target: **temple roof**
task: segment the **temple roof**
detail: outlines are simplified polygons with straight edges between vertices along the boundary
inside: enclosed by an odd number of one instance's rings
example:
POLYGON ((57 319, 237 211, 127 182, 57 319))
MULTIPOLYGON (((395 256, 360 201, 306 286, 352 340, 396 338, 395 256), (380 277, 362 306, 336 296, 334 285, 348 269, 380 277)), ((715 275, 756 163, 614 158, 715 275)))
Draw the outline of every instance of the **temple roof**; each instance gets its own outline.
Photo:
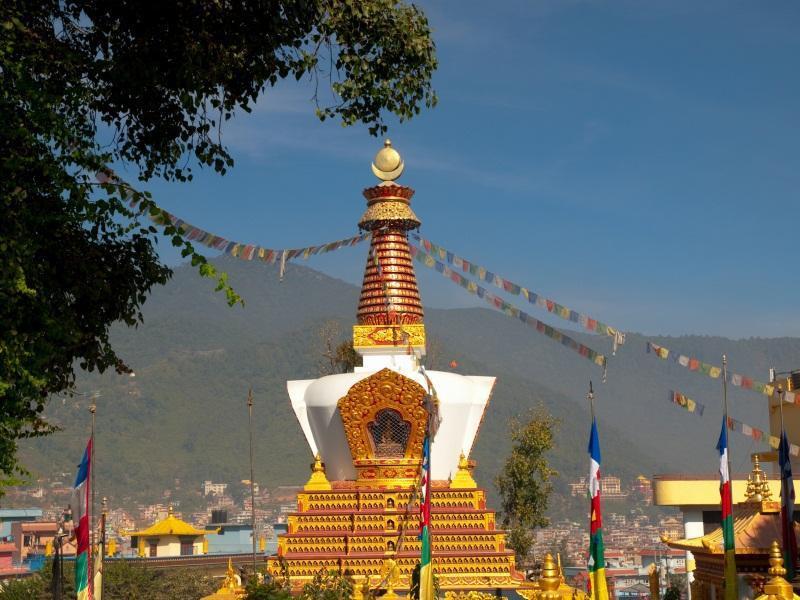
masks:
POLYGON ((198 536, 217 533, 220 530, 205 530, 197 529, 188 523, 174 516, 171 505, 167 517, 144 530, 136 532, 125 532, 125 535, 133 537, 155 537, 172 535, 175 536, 198 536))
MULTIPOLYGON (((733 508, 735 550, 737 554, 769 554, 773 540, 782 538, 781 526, 780 503, 772 500, 772 494, 766 475, 761 468, 757 453, 753 458, 753 469, 747 480, 746 499, 733 508)), ((692 551, 694 553, 724 555, 723 531, 721 525, 713 531, 701 537, 675 540, 664 539, 665 544, 673 548, 692 551)), ((795 530, 800 532, 800 526, 795 522, 795 530)))

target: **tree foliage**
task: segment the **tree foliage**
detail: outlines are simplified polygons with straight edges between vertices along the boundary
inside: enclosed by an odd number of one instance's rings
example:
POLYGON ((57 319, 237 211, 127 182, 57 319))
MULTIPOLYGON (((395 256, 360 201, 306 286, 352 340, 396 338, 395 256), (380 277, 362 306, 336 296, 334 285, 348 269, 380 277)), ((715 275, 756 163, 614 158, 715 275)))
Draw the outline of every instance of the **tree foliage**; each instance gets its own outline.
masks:
POLYGON ((304 585, 300 596, 302 600, 351 600, 353 596, 353 583, 349 578, 334 570, 327 571, 323 569, 317 572, 311 582, 304 585))
POLYGON ((536 527, 544 527, 549 523, 546 514, 550 494, 552 490, 552 478, 559 474, 549 466, 547 454, 553 447, 555 430, 558 423, 542 405, 530 412, 525 421, 514 419, 510 422, 510 436, 512 443, 512 448, 500 474, 494 480, 501 498, 502 522, 503 527, 509 529, 508 545, 515 550, 520 561, 526 558, 533 543, 531 530, 536 527))
POLYGON ((310 78, 316 85, 317 113, 320 119, 338 118, 345 125, 363 122, 374 135, 384 131, 387 110, 404 121, 437 101, 429 81, 437 63, 427 20, 417 8, 396 0, 265 0, 243 3, 226 3, 197 0, 162 4, 152 11, 133 1, 97 2, 90 0, 7 0, 0 5, 0 204, 0 473, 17 473, 16 440, 52 431, 41 417, 47 396, 73 388, 76 364, 87 370, 127 369, 108 339, 109 326, 118 320, 132 327, 142 320, 141 308, 152 287, 166 282, 171 273, 159 260, 154 245, 157 234, 167 236, 204 276, 215 278, 231 304, 241 301, 225 279, 169 222, 157 229, 142 215, 164 216, 149 196, 114 179, 99 185, 94 176, 116 163, 136 168, 141 183, 156 177, 174 181, 190 180, 196 167, 224 174, 234 162, 222 139, 223 124, 236 116, 251 111, 258 97, 284 79, 310 78))
POLYGON ((318 336, 320 348, 320 358, 318 364, 318 371, 321 376, 343 373, 352 372, 355 367, 362 365, 362 359, 355 350, 351 338, 343 340, 343 332, 339 321, 333 320, 328 320, 321 325, 318 331, 318 336))
POLYGON ((260 582, 253 578, 246 586, 246 591, 245 600, 291 600, 291 594, 286 586, 272 580, 264 582, 260 582))
MULTIPOLYGON (((195 600, 214 591, 219 585, 211 577, 196 569, 160 570, 122 560, 108 561, 104 566, 104 599, 109 600, 195 600)), ((41 571, 23 579, 6 582, 0 594, 0 600, 52 600, 53 596, 51 586, 52 563, 48 561, 41 571)), ((65 563, 63 598, 75 597, 73 563, 65 563)))

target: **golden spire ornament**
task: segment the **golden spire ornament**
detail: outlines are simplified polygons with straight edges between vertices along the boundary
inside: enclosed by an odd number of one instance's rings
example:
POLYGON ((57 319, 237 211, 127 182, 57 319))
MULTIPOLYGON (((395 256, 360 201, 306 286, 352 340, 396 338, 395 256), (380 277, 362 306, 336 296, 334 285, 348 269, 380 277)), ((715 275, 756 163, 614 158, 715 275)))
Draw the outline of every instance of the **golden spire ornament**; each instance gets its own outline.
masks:
POLYGON ((781 549, 777 541, 773 541, 770 548, 770 555, 769 562, 771 566, 768 572, 771 577, 764 586, 762 595, 758 596, 756 600, 792 600, 798 596, 794 594, 792 586, 784 577, 786 574, 786 570, 783 566, 783 557, 781 549))
POLYGON ((384 146, 376 155, 371 165, 372 171, 376 176, 383 181, 393 181, 400 177, 404 168, 404 163, 399 153, 392 147, 391 140, 385 139, 384 146))

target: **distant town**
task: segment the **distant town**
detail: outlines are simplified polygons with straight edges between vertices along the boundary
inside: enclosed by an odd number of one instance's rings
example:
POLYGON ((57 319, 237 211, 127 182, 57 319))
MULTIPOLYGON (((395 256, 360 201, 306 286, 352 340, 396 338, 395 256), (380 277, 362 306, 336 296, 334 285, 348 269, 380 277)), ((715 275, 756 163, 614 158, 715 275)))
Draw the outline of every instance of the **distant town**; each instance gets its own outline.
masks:
MULTIPOLYGON (((287 517, 297 510, 297 494, 304 486, 279 486, 269 490, 256 483, 252 486, 256 509, 252 510, 250 480, 224 482, 205 480, 192 490, 200 496, 202 508, 188 512, 183 509, 181 496, 187 494, 183 482, 176 479, 174 490, 165 490, 158 501, 121 507, 96 499, 96 520, 105 513, 106 557, 146 560, 183 557, 187 559, 228 555, 251 556, 253 547, 252 522, 255 515, 256 550, 260 556, 272 555, 277 551, 278 534, 286 532, 287 517), (173 518, 195 529, 185 531, 180 544, 170 544, 158 538, 158 524, 173 518)), ((650 566, 658 563, 663 577, 685 575, 685 552, 670 549, 662 543, 662 537, 683 538, 684 526, 679 513, 654 516, 642 513, 641 505, 652 506, 653 496, 651 480, 641 475, 626 487, 618 476, 608 475, 601 478, 601 493, 608 503, 604 524, 608 581, 618 590, 647 585, 650 566), (635 499, 634 508, 614 512, 616 506, 628 507, 627 498, 635 499)), ((19 577, 41 569, 46 558, 53 554, 53 546, 60 528, 65 535, 64 556, 74 555, 74 547, 69 538, 72 526, 68 509, 72 491, 67 473, 58 479, 37 481, 36 485, 9 489, 0 512, 0 578, 19 577)), ((585 521, 561 519, 551 522, 549 527, 536 531, 532 562, 549 551, 560 557, 566 575, 580 586, 585 575, 589 536, 585 521)), ((588 496, 587 479, 582 477, 568 483, 570 497, 579 503, 588 496)))

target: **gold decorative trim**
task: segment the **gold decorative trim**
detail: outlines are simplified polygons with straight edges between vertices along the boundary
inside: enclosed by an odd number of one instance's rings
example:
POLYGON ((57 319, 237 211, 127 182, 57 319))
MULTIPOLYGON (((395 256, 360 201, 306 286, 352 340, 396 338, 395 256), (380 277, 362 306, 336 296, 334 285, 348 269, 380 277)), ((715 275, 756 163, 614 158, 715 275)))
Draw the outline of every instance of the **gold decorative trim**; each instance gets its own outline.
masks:
POLYGON ((401 325, 353 325, 353 346, 357 349, 389 346, 406 347, 410 346, 413 348, 424 347, 426 342, 425 324, 403 324, 401 325))
POLYGON ((427 412, 424 406, 425 390, 420 384, 389 369, 384 369, 360 381, 351 387, 347 394, 337 402, 353 460, 357 467, 377 468, 387 466, 388 459, 375 456, 368 425, 375 419, 378 412, 385 409, 394 409, 410 427, 404 458, 412 462, 397 460, 397 471, 420 462, 427 418, 427 412))

